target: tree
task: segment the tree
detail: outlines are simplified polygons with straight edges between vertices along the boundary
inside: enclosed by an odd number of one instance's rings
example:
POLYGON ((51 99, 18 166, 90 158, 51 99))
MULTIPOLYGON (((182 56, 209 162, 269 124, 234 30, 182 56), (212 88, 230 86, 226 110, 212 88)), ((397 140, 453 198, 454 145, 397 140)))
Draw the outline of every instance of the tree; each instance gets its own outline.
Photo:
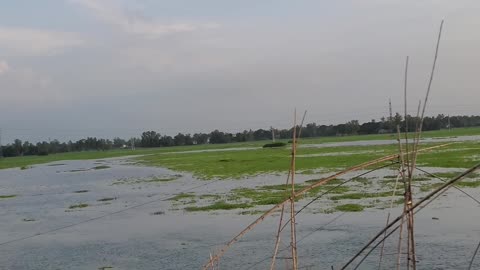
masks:
POLYGON ((184 134, 180 133, 178 133, 174 138, 174 144, 178 146, 185 145, 186 143, 186 139, 184 134))
POLYGON ((156 147, 160 146, 160 134, 154 131, 145 131, 147 132, 143 132, 141 136, 141 146, 144 147, 156 147))

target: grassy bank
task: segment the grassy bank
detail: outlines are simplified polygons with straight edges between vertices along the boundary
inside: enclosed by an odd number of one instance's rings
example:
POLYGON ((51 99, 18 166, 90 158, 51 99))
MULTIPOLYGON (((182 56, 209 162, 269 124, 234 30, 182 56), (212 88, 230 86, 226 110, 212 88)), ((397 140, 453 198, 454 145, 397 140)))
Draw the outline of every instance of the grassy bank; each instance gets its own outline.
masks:
MULTIPOLYGON (((207 178, 217 177, 222 178, 233 178, 261 173, 282 172, 288 168, 289 151, 287 147, 276 149, 259 149, 236 151, 227 151, 233 148, 261 148, 267 141, 256 141, 252 142, 206 145, 181 146, 162 148, 140 148, 133 151, 129 149, 121 150, 76 152, 56 154, 45 156, 30 156, 6 158, 0 159, 0 169, 20 167, 27 168, 32 165, 67 160, 80 160, 109 158, 133 155, 150 155, 138 159, 140 163, 156 166, 165 166, 172 169, 191 172, 200 177, 207 178), (211 150, 225 149, 226 151, 177 154, 181 152, 211 150)), ((367 147, 343 147, 321 148, 306 148, 299 150, 299 154, 306 155, 315 155, 339 152, 358 152, 362 154, 300 157, 299 170, 308 170, 320 167, 331 168, 344 167, 396 151, 395 146, 369 146, 367 147), (368 155, 364 152, 368 150, 368 155)), ((317 144, 352 141, 389 140, 396 138, 391 134, 374 134, 372 135, 362 135, 335 137, 301 138, 301 144, 317 144)), ((451 160, 449 155, 443 155, 439 157, 425 154, 427 164, 439 162, 447 167, 459 167, 458 165, 470 164, 468 154, 479 149, 471 149, 470 153, 466 148, 478 146, 468 143, 456 144, 463 145, 463 150, 457 153, 468 159, 466 163, 460 160, 451 160)), ((471 135, 480 135, 480 128, 461 128, 450 130, 429 131, 423 134, 423 138, 453 137, 471 135)), ((278 140, 285 143, 289 140, 278 140)))

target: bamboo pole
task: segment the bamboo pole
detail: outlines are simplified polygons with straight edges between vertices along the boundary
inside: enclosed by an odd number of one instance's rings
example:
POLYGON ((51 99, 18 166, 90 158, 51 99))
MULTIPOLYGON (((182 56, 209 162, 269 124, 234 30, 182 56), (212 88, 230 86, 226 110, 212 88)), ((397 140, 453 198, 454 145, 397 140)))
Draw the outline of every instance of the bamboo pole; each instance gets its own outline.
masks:
MULTIPOLYGON (((279 224, 276 236, 275 246, 274 247, 274 251, 270 267, 270 270, 273 270, 275 266, 275 262, 278 251, 281 235, 281 231, 282 233, 283 229, 282 225, 285 207, 285 205, 282 205, 281 209, 281 213, 280 217, 279 224)), ((305 110, 304 114, 303 115, 298 134, 298 139, 296 138, 297 136, 293 135, 293 140, 297 142, 300 140, 302 128, 303 126, 307 111, 305 110)), ((292 170, 292 167, 290 167, 285 185, 286 187, 285 191, 287 191, 288 185, 292 170)), ((296 126, 296 121, 294 121, 294 129, 296 126)), ((295 145, 295 151, 296 149, 296 143, 295 145)), ((296 116, 295 114, 295 118, 296 120, 296 116)))
POLYGON ((291 239, 291 243, 292 265, 293 270, 297 270, 298 265, 297 264, 296 236, 295 217, 295 191, 294 187, 295 181, 295 176, 296 154, 296 140, 297 142, 296 135, 296 109, 295 111, 294 121, 293 138, 292 147, 291 170, 291 185, 290 208, 290 217, 291 223, 290 221, 291 233, 290 232, 291 239))

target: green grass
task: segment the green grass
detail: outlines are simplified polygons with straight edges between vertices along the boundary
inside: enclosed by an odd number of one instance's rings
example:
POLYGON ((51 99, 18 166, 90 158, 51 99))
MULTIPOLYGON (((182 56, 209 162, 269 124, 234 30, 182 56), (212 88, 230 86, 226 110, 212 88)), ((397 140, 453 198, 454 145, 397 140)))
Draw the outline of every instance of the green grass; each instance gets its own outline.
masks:
POLYGON ((392 192, 388 191, 387 192, 369 193, 351 193, 333 196, 329 198, 331 199, 334 200, 339 200, 350 199, 355 200, 369 198, 388 197, 392 195, 392 192))
POLYGON ((253 207, 252 205, 245 203, 228 203, 224 201, 218 201, 213 204, 205 206, 193 206, 185 207, 184 210, 189 212, 206 211, 222 210, 243 209, 253 207))
POLYGON ((107 198, 103 198, 96 201, 103 202, 110 201, 118 199, 115 197, 105 197, 107 198))
POLYGON ((70 204, 69 209, 72 209, 85 208, 89 206, 89 204, 83 203, 79 204, 71 205, 70 204))
POLYGON ((180 193, 178 194, 173 197, 167 200, 174 201, 178 201, 186 199, 192 199, 196 196, 194 194, 188 193, 180 193))
POLYGON ((480 186, 480 180, 476 180, 478 181, 461 181, 456 184, 459 187, 464 187, 475 188, 480 186))
POLYGON ((363 211, 365 207, 361 205, 357 204, 342 204, 344 205, 339 205, 334 208, 337 210, 343 212, 359 212, 363 211))
POLYGON ((4 199, 13 198, 17 196, 18 195, 0 195, 0 199, 4 199))

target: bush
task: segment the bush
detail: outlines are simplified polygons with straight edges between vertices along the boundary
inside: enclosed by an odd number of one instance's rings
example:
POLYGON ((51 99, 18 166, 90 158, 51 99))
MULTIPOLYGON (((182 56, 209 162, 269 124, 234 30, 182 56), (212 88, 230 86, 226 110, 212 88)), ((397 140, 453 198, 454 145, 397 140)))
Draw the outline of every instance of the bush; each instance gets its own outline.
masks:
POLYGON ((282 142, 277 142, 275 143, 270 143, 263 145, 263 148, 281 147, 285 146, 287 144, 282 142))

